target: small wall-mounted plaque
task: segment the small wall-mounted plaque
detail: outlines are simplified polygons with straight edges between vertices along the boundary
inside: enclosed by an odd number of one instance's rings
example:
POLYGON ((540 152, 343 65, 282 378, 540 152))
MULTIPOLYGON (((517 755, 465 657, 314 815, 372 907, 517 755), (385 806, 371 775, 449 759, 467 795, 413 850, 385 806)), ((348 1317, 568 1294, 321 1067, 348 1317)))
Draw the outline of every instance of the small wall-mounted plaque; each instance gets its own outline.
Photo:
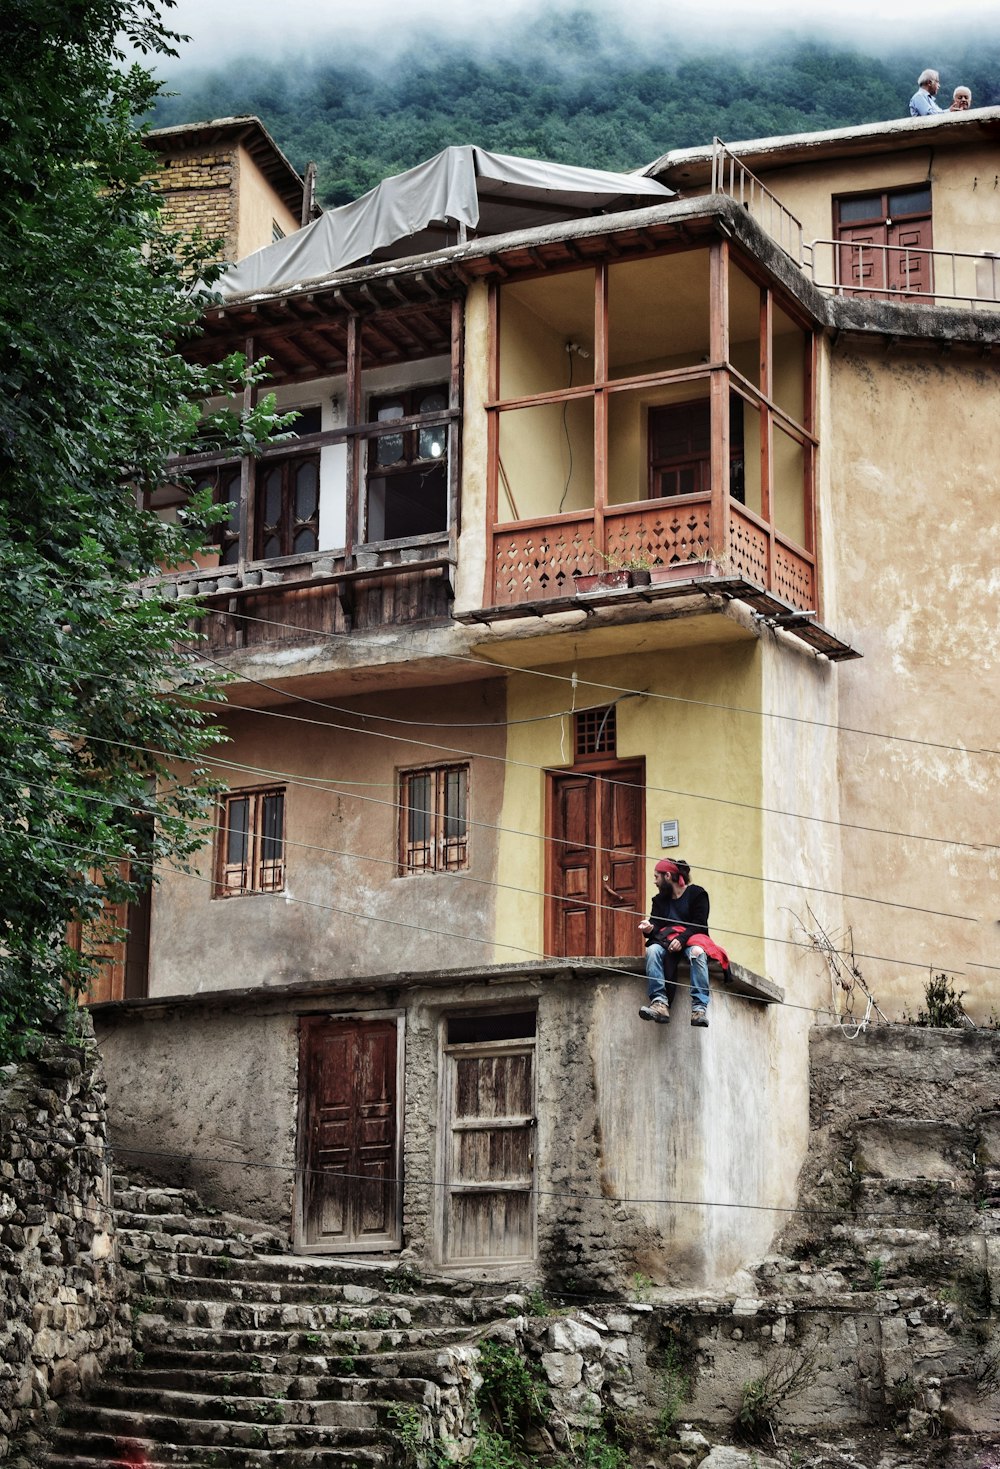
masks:
POLYGON ((679 820, 668 820, 660 822, 660 834, 661 848, 676 848, 679 844, 679 820))

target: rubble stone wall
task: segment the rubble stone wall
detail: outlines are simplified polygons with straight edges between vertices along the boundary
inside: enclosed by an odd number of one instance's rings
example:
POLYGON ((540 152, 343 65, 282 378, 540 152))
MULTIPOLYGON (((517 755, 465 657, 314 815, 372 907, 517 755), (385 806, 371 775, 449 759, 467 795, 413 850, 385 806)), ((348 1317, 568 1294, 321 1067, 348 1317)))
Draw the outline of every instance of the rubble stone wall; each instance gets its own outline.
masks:
POLYGON ((50 1040, 37 1060, 0 1067, 0 1462, 8 1462, 14 1440, 27 1441, 56 1416, 58 1399, 93 1382, 108 1361, 126 1352, 130 1342, 130 1324, 123 1279, 118 1266, 110 1198, 104 1081, 91 1034, 78 1046, 50 1040))

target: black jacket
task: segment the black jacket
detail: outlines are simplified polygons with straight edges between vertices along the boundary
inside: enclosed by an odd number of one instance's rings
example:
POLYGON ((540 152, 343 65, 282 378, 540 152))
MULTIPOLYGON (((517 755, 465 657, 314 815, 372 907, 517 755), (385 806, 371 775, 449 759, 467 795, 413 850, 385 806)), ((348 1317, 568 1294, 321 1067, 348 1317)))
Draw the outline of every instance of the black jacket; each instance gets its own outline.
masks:
POLYGON ((647 945, 659 941, 659 935, 665 927, 683 926, 684 932, 679 935, 682 945, 689 936, 708 932, 710 902, 707 890, 695 884, 688 884, 676 900, 664 892, 657 891, 652 900, 650 918, 654 925, 653 932, 645 936, 647 945))

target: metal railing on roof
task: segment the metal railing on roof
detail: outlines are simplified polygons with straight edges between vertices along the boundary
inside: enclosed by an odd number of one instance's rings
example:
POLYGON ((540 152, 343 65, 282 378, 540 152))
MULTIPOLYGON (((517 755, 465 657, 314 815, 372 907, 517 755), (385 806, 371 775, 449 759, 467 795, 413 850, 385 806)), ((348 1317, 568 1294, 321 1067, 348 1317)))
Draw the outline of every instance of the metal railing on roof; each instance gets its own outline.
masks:
POLYGON ((1000 304, 1000 254, 949 251, 929 248, 826 239, 817 239, 807 246, 804 266, 817 288, 830 294, 892 301, 899 304, 931 305, 944 301, 977 309, 997 309, 1000 304))
POLYGON ((716 136, 713 140, 712 163, 712 192, 726 195, 742 206, 769 236, 801 267, 804 261, 803 227, 800 222, 754 174, 729 150, 721 139, 716 136))

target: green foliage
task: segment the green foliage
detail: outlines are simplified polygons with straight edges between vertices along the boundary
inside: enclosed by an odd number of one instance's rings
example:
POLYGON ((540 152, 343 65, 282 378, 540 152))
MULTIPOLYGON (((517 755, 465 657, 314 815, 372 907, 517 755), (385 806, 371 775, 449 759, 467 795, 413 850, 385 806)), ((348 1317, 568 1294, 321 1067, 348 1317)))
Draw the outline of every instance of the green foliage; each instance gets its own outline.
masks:
MULTIPOLYGON (((144 53, 163 53, 172 43, 147 0, 5 0, 5 61, 0 86, 0 474, 0 928, 0 1061, 30 1053, 40 1032, 65 1022, 67 996, 85 987, 94 963, 65 942, 69 922, 96 919, 104 905, 134 898, 163 862, 182 861, 203 842, 210 794, 205 762, 215 738, 206 723, 205 701, 219 697, 217 684, 177 649, 190 632, 183 609, 134 590, 137 580, 189 559, 220 510, 202 496, 171 526, 142 507, 142 495, 169 481, 168 457, 194 446, 203 399, 240 390, 248 373, 240 356, 207 370, 185 362, 177 349, 196 326, 212 275, 200 248, 165 234, 135 123, 156 101, 157 86, 140 65, 125 65, 117 37, 127 37, 144 53)), ((280 423, 270 400, 243 422, 232 412, 214 415, 212 432, 248 453, 280 423)))
POLYGON ((817 1374, 816 1358, 810 1350, 791 1356, 775 1357, 767 1361, 761 1375, 745 1382, 742 1387, 740 1404, 734 1426, 737 1433, 746 1440, 757 1441, 769 1433, 773 1438, 773 1420, 780 1405, 803 1391, 815 1381, 817 1374))
POLYGON ((673 1438, 682 1405, 690 1398, 691 1392, 690 1376, 683 1363, 680 1349, 676 1342, 668 1341, 663 1352, 663 1361, 658 1373, 659 1387, 659 1406, 653 1436, 659 1446, 664 1447, 673 1438))
MULTIPOLYGON (((699 53, 690 41, 680 45, 667 20, 639 42, 623 39, 622 15, 601 10, 552 8, 534 17, 494 18, 488 48, 425 25, 406 37, 395 57, 385 58, 385 46, 328 59, 256 57, 251 68, 243 59, 185 76, 179 95, 158 99, 154 121, 160 126, 246 112, 258 113, 297 166, 316 160, 322 201, 327 205, 348 202, 391 174, 414 165, 450 144, 471 143, 497 151, 602 167, 631 170, 674 148, 709 143, 715 134, 732 140, 837 127, 903 116, 925 57, 912 55, 906 42, 878 56, 815 41, 778 42, 757 50, 715 44, 699 53)), ((1000 103, 1000 50, 990 37, 979 36, 975 47, 958 41, 934 53, 948 90, 959 81, 970 84, 976 106, 1000 103)))
POLYGON ((628 1464, 628 1456, 624 1449, 610 1440, 602 1427, 595 1424, 579 1434, 573 1436, 570 1453, 557 1460, 554 1469, 621 1469, 628 1464))
POLYGON ((926 1010, 919 1011, 915 1022, 917 1026, 939 1028, 963 1028, 966 1018, 962 1002, 965 992, 957 992, 950 978, 943 973, 931 977, 925 988, 926 1010))
POLYGON ((490 1416, 498 1429, 512 1445, 520 1445, 528 1428, 543 1419, 548 1399, 547 1389, 527 1361, 516 1348, 494 1340, 487 1340, 481 1346, 478 1367, 483 1380, 477 1392, 477 1400, 481 1412, 490 1416))

